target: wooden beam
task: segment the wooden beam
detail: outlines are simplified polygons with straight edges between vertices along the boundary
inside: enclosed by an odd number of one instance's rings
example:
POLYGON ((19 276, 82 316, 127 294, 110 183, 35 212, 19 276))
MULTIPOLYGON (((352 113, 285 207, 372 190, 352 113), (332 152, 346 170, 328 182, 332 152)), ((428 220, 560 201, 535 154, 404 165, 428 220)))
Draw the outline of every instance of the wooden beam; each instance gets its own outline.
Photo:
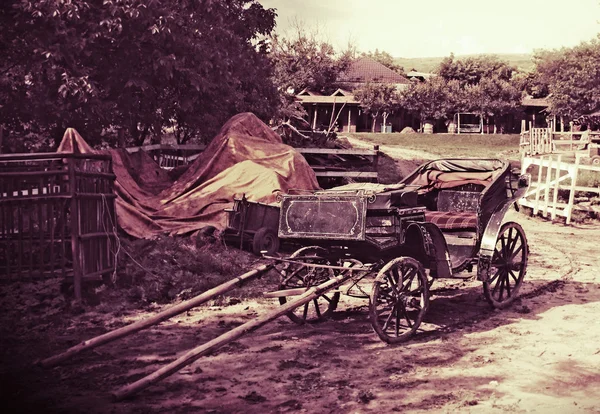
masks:
POLYGON ((378 150, 358 149, 338 149, 316 148, 294 148, 299 152, 303 154, 320 154, 343 155, 355 155, 374 156, 378 155, 378 150))
POLYGON ((360 178, 367 178, 374 179, 378 178, 378 172, 365 172, 343 171, 319 171, 314 173, 318 177, 337 177, 360 178))
POLYGON ((42 360, 39 364, 45 367, 52 367, 86 350, 91 349, 139 331, 152 326, 195 307, 217 296, 225 293, 239 286, 243 283, 259 276, 271 269, 274 265, 262 265, 252 270, 229 281, 207 291, 193 298, 171 307, 153 316, 148 318, 106 333, 91 339, 84 341, 62 353, 46 359, 42 360))
POLYGON ((123 387, 113 393, 114 399, 118 401, 126 398, 169 376, 203 356, 208 354, 221 347, 243 336, 256 330, 271 321, 315 299, 345 282, 350 275, 342 274, 328 280, 324 283, 317 286, 312 287, 299 297, 266 314, 237 327, 230 331, 208 342, 189 351, 174 361, 164 366, 150 375, 144 377, 133 383, 123 387))

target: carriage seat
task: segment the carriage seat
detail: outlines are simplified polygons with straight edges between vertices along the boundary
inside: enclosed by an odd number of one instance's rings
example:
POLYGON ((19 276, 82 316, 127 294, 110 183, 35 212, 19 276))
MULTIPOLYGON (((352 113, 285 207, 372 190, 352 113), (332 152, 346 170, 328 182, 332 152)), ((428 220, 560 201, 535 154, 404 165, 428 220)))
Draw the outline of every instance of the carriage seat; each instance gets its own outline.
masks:
POLYGON ((425 217, 426 221, 436 224, 441 230, 476 230, 478 223, 477 211, 479 203, 480 191, 468 191, 444 189, 437 192, 436 211, 425 211, 425 217))

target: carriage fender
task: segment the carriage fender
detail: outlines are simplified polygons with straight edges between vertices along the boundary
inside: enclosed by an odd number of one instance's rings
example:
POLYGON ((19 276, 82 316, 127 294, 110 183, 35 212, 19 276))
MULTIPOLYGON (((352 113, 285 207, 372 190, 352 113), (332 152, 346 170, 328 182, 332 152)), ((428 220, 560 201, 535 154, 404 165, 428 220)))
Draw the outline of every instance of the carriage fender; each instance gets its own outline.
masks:
POLYGON ((420 246, 412 246, 421 248, 421 255, 425 256, 424 258, 416 257, 421 260, 429 262, 429 267, 437 278, 450 277, 452 274, 451 262, 446 242, 442 232, 434 223, 422 222, 410 223, 406 230, 404 239, 407 244, 409 239, 415 241, 420 240, 420 246))
POLYGON ((486 281, 488 278, 489 270, 496 246, 497 239, 506 214, 511 207, 516 205, 517 198, 508 200, 500 205, 491 216, 481 238, 481 242, 479 252, 477 272, 477 278, 481 281, 486 281))

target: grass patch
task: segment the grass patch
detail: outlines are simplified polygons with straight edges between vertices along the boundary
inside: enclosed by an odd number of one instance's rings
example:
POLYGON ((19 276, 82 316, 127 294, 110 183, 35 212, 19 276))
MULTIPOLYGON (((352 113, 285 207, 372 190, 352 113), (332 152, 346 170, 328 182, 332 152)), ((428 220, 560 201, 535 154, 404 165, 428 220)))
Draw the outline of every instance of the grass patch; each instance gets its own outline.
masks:
POLYGON ((515 134, 408 134, 392 133, 388 134, 374 133, 352 133, 348 136, 378 145, 398 146, 407 149, 427 152, 447 158, 473 157, 484 158, 495 158, 500 157, 515 160, 519 160, 519 142, 520 136, 515 134))

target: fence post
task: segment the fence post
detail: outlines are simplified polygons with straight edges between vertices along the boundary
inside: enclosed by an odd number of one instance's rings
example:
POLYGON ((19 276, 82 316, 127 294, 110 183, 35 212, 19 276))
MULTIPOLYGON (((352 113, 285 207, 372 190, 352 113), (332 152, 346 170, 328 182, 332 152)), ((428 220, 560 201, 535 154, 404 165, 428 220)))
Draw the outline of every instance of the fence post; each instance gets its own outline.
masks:
POLYGON ((535 201, 533 209, 533 215, 536 216, 539 209, 539 202, 541 187, 542 176, 543 166, 544 156, 542 155, 539 159, 540 162, 538 171, 537 184, 535 194, 535 201))
POLYGON ((81 300, 82 286, 82 275, 80 251, 80 228, 79 224, 80 218, 79 204, 77 199, 76 182, 76 159, 72 157, 68 158, 69 178, 69 186, 71 202, 70 210, 71 232, 71 245, 73 261, 74 292, 76 300, 81 300))
POLYGON ((555 221, 558 201, 558 194, 560 177, 561 167, 561 163, 562 155, 559 154, 557 160, 557 164, 556 173, 555 177, 556 181, 554 185, 553 196, 553 206, 551 215, 551 219, 555 221))
POLYGON ((580 156, 576 153, 576 159, 574 167, 570 169, 572 172, 571 176, 572 180, 571 182, 569 198, 567 207, 566 222, 567 225, 570 224, 573 207, 575 194, 580 160, 580 156))

